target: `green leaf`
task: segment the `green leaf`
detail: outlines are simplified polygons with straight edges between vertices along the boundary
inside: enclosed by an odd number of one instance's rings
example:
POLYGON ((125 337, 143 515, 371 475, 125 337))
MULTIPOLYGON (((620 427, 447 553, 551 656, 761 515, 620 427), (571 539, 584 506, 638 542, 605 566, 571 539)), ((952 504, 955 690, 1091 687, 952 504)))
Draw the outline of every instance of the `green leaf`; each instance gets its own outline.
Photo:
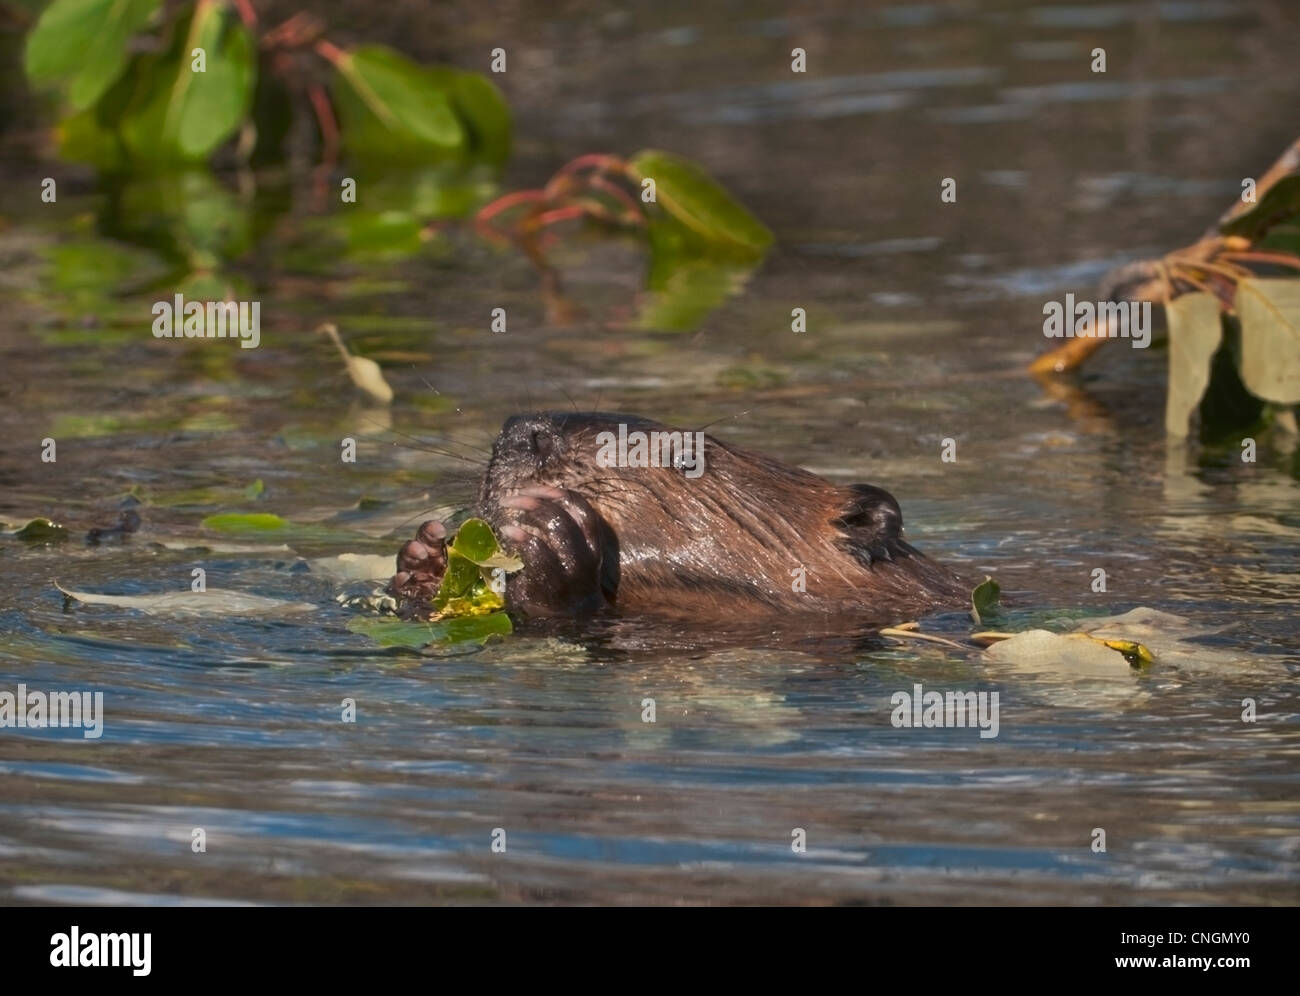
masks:
MULTIPOLYGON (((200 520, 200 527, 226 536, 240 538, 250 543, 266 544, 268 548, 282 549, 291 545, 295 552, 304 555, 316 552, 334 552, 342 545, 354 552, 369 552, 390 551, 388 543, 329 522, 296 523, 268 513, 218 513, 200 520)), ((195 545, 207 545, 205 541, 195 540, 195 545)))
POLYGON ((463 523, 448 548, 450 553, 463 558, 481 567, 495 568, 500 567, 510 572, 522 569, 524 563, 518 558, 505 554, 501 549, 498 541, 490 526, 482 519, 472 518, 463 523))
POLYGON ((501 166, 508 158, 511 150, 512 122, 508 106, 500 91, 491 80, 481 74, 469 72, 455 72, 451 92, 455 107, 469 133, 473 159, 494 166, 501 166))
POLYGON ((1239 370, 1244 385, 1257 397, 1267 401, 1283 404, 1300 403, 1300 279, 1254 279, 1239 280, 1236 298, 1236 309, 1241 327, 1241 347, 1239 370))
POLYGON ((986 576, 985 580, 975 587, 971 595, 972 608, 970 613, 976 625, 981 625, 985 619, 997 614, 1000 594, 1000 586, 996 580, 986 576))
POLYGON ((338 112, 342 139, 349 152, 358 159, 411 164, 429 162, 460 155, 466 146, 466 132, 456 111, 450 89, 417 64, 384 45, 366 45, 338 56, 331 89, 338 112))
POLYGON ((1275 226, 1300 216, 1300 172, 1293 172, 1279 178, 1260 195, 1256 204, 1245 212, 1220 225, 1220 233, 1226 236, 1241 236, 1256 241, 1275 226))
POLYGON ((440 612, 447 609, 453 603, 472 598, 475 587, 482 582, 482 574, 478 566, 462 557, 451 555, 450 547, 447 568, 433 602, 433 608, 440 612))
POLYGON ((509 635, 513 631, 508 615, 503 612, 468 617, 445 619, 435 623, 407 622, 388 617, 356 617, 348 623, 348 631, 369 637, 382 647, 405 647, 417 649, 431 643, 450 644, 469 642, 485 643, 491 635, 509 635))
POLYGON ((654 179, 656 204, 708 242, 727 246, 750 255, 759 255, 766 251, 773 241, 772 233, 700 167, 673 154, 655 150, 644 150, 633 157, 629 164, 632 177, 639 183, 647 179, 654 179))
POLYGON ((1300 218, 1288 221, 1280 222, 1269 227, 1268 231, 1257 241, 1253 244, 1252 249, 1282 251, 1300 258, 1300 218))
POLYGON ((447 568, 433 602, 434 610, 448 617, 481 615, 504 607, 504 598, 491 586, 492 574, 497 568, 509 573, 523 569, 522 561, 503 552, 490 526, 483 520, 474 518, 465 521, 447 547, 447 568))
POLYGON ((246 28, 219 0, 199 0, 192 18, 179 24, 176 37, 168 53, 141 58, 132 96, 120 119, 119 131, 133 158, 148 163, 196 162, 204 160, 237 129, 250 111, 255 75, 254 47, 246 28), (204 50, 205 72, 194 72, 194 49, 204 50))
POLYGON ((37 86, 66 81, 68 101, 75 110, 83 110, 92 106, 121 74, 128 60, 127 44, 132 35, 149 21, 161 5, 161 0, 55 0, 45 10, 26 40, 25 65, 28 79, 37 86))
POLYGON ((1180 438, 1188 435, 1189 421, 1209 385, 1212 360, 1222 340, 1222 319, 1218 299, 1209 293, 1199 292, 1180 295, 1165 304, 1169 341, 1169 368, 1165 420, 1166 431, 1171 436, 1180 438))
POLYGON ((204 518, 200 523, 201 527, 227 533, 250 532, 264 532, 286 528, 291 524, 277 515, 266 513, 221 513, 204 518))
POLYGON ((42 542, 46 543, 66 540, 68 536, 68 529, 45 518, 32 519, 22 527, 10 534, 14 538, 31 542, 42 542))

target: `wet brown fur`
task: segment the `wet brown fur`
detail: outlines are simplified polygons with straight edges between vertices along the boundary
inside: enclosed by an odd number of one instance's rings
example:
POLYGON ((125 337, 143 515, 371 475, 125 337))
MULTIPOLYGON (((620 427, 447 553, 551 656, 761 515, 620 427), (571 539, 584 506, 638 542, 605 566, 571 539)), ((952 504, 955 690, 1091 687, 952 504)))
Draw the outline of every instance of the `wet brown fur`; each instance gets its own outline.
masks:
MULTIPOLYGON (((626 424, 629 432, 677 431, 638 416, 589 412, 546 412, 510 418, 496 441, 480 491, 478 512, 499 528, 520 521, 520 513, 501 504, 503 499, 534 488, 556 488, 582 497, 601 520, 589 543, 599 564, 598 592, 582 608, 606 607, 624 613, 727 618, 775 613, 819 612, 889 622, 964 603, 969 589, 951 572, 928 559, 903 540, 899 506, 887 492, 869 485, 839 486, 809 472, 706 436, 703 475, 693 479, 674 467, 598 467, 598 434, 626 424), (806 568, 806 593, 792 590, 794 569, 806 568)), ((522 553, 531 583, 512 577, 506 602, 526 615, 557 614, 578 597, 562 575, 592 570, 586 556, 573 556, 562 538, 553 544, 559 555, 522 553)), ((554 512, 530 533, 563 532, 554 512)))

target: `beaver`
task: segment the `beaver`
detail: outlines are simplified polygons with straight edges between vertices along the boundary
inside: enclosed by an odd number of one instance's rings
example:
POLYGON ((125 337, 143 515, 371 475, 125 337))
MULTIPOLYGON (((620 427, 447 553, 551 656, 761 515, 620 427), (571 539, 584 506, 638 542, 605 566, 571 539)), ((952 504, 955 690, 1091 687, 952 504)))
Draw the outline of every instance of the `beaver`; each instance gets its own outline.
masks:
MULTIPOLYGON (((955 574, 926 557, 904 540, 901 507, 887 491, 869 484, 837 485, 812 473, 701 433, 674 429, 646 418, 619 413, 549 411, 508 417, 493 445, 473 514, 490 522, 507 551, 517 554, 526 566, 506 579, 506 611, 521 617, 581 616, 604 612, 697 618, 744 618, 765 614, 824 613, 886 623, 965 603, 970 589, 955 574)), ((387 589, 411 615, 427 609, 445 570, 447 529, 431 519, 398 552, 396 573, 387 589)))

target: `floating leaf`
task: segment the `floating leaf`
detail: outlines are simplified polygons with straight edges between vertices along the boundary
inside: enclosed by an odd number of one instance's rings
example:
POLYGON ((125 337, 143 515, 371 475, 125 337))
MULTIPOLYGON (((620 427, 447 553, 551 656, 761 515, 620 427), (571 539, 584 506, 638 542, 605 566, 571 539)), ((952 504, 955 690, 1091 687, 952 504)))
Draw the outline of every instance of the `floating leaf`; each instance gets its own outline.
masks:
POLYGON ((1181 438, 1187 436, 1190 417, 1197 407, 1210 381, 1212 359, 1222 340, 1222 319, 1218 300, 1209 293, 1197 292, 1178 296, 1165 304, 1169 341, 1169 369, 1165 421, 1168 435, 1181 438))
POLYGON ((1239 282, 1236 297, 1236 309, 1241 325, 1241 348, 1239 369, 1243 384, 1258 398, 1281 404, 1300 403, 1300 279, 1244 279, 1239 282))
POLYGON ((331 88, 338 110, 343 144, 355 158, 421 165, 460 154, 466 147, 466 135, 447 86, 439 84, 424 68, 384 45, 365 45, 349 52, 340 52, 334 62, 336 71, 331 88))
POLYGON ((490 614, 460 618, 450 618, 431 623, 423 622, 407 622, 388 617, 356 617, 350 621, 347 628, 352 632, 367 636, 382 647, 405 647, 417 649, 431 643, 450 644, 469 642, 485 643, 490 636, 511 634, 512 628, 509 617, 503 611, 490 614))
POLYGON ((316 605, 304 602, 293 602, 229 590, 211 589, 201 592, 187 590, 144 595, 128 596, 81 592, 65 589, 56 583, 55 587, 67 597, 91 605, 104 605, 141 611, 147 614, 191 617, 216 615, 225 616, 270 615, 295 614, 316 611, 316 605))
POLYGON ((249 532, 267 532, 286 528, 291 524, 277 515, 266 513, 221 513, 204 518, 199 525, 204 528, 226 533, 249 532))
POLYGON ((1124 656, 1100 640, 1081 634, 1058 635, 1045 630, 1036 629, 1023 632, 995 643, 983 651, 987 660, 1013 665, 1024 670, 1048 673, 1065 673, 1075 677, 1128 678, 1133 670, 1124 656))
POLYGON ((988 618, 997 613, 1000 594, 1000 584, 992 578, 986 576, 985 580, 975 587, 971 595, 972 610, 970 614, 976 625, 981 625, 988 618))
POLYGON ((1144 668, 1155 664, 1155 658, 1149 649, 1141 643, 1128 640, 1104 639, 1100 641, 1107 647, 1120 653, 1133 668, 1144 668))
POLYGON ((10 534, 14 538, 31 542, 56 542, 66 540, 68 536, 68 530, 63 526, 45 518, 36 518, 31 520, 19 529, 10 534))
POLYGON ((355 356, 348 352, 340 337, 336 326, 331 323, 325 323, 318 328, 318 332, 332 339, 344 361, 346 371, 355 386, 369 399, 384 405, 391 403, 395 393, 386 381, 378 364, 369 358, 355 356))
POLYGON ((161 0, 54 0, 44 11, 26 40, 25 67, 29 80, 36 86, 66 81, 68 101, 75 110, 90 108, 120 76, 128 61, 127 44, 133 34, 145 25, 161 6, 161 0))
POLYGON ((346 553, 333 557, 316 558, 311 561, 311 569, 342 581, 373 581, 386 580, 392 576, 394 563, 392 555, 346 553))
MULTIPOLYGON (((353 551, 362 550, 388 550, 388 541, 363 534, 329 522, 296 523, 268 513, 220 513, 201 519, 200 527, 223 535, 253 540, 264 539, 270 544, 291 544, 297 552, 329 552, 342 546, 353 551)), ((208 545, 202 540, 193 540, 194 545, 208 545)))
POLYGON ((631 174, 638 183, 646 179, 654 179, 656 204, 708 242, 727 245, 751 255, 763 254, 773 241, 772 233, 703 170, 691 162, 669 153, 655 150, 644 150, 632 158, 629 164, 631 174))

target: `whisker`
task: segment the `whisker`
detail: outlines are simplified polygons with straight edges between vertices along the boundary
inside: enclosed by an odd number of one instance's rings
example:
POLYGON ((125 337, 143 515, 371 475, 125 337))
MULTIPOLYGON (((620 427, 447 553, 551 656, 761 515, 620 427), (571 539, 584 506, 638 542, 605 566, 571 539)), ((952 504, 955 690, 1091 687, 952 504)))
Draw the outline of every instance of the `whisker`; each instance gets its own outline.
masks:
POLYGON ((428 445, 426 440, 419 437, 388 426, 375 420, 368 420, 378 428, 409 439, 421 445, 413 446, 408 448, 461 460, 468 463, 486 466, 488 461, 477 457, 471 457, 455 451, 442 449, 428 445))
POLYGON ((695 431, 704 431, 724 421, 742 417, 751 413, 753 409, 748 409, 729 415, 723 416, 697 428, 695 431))

